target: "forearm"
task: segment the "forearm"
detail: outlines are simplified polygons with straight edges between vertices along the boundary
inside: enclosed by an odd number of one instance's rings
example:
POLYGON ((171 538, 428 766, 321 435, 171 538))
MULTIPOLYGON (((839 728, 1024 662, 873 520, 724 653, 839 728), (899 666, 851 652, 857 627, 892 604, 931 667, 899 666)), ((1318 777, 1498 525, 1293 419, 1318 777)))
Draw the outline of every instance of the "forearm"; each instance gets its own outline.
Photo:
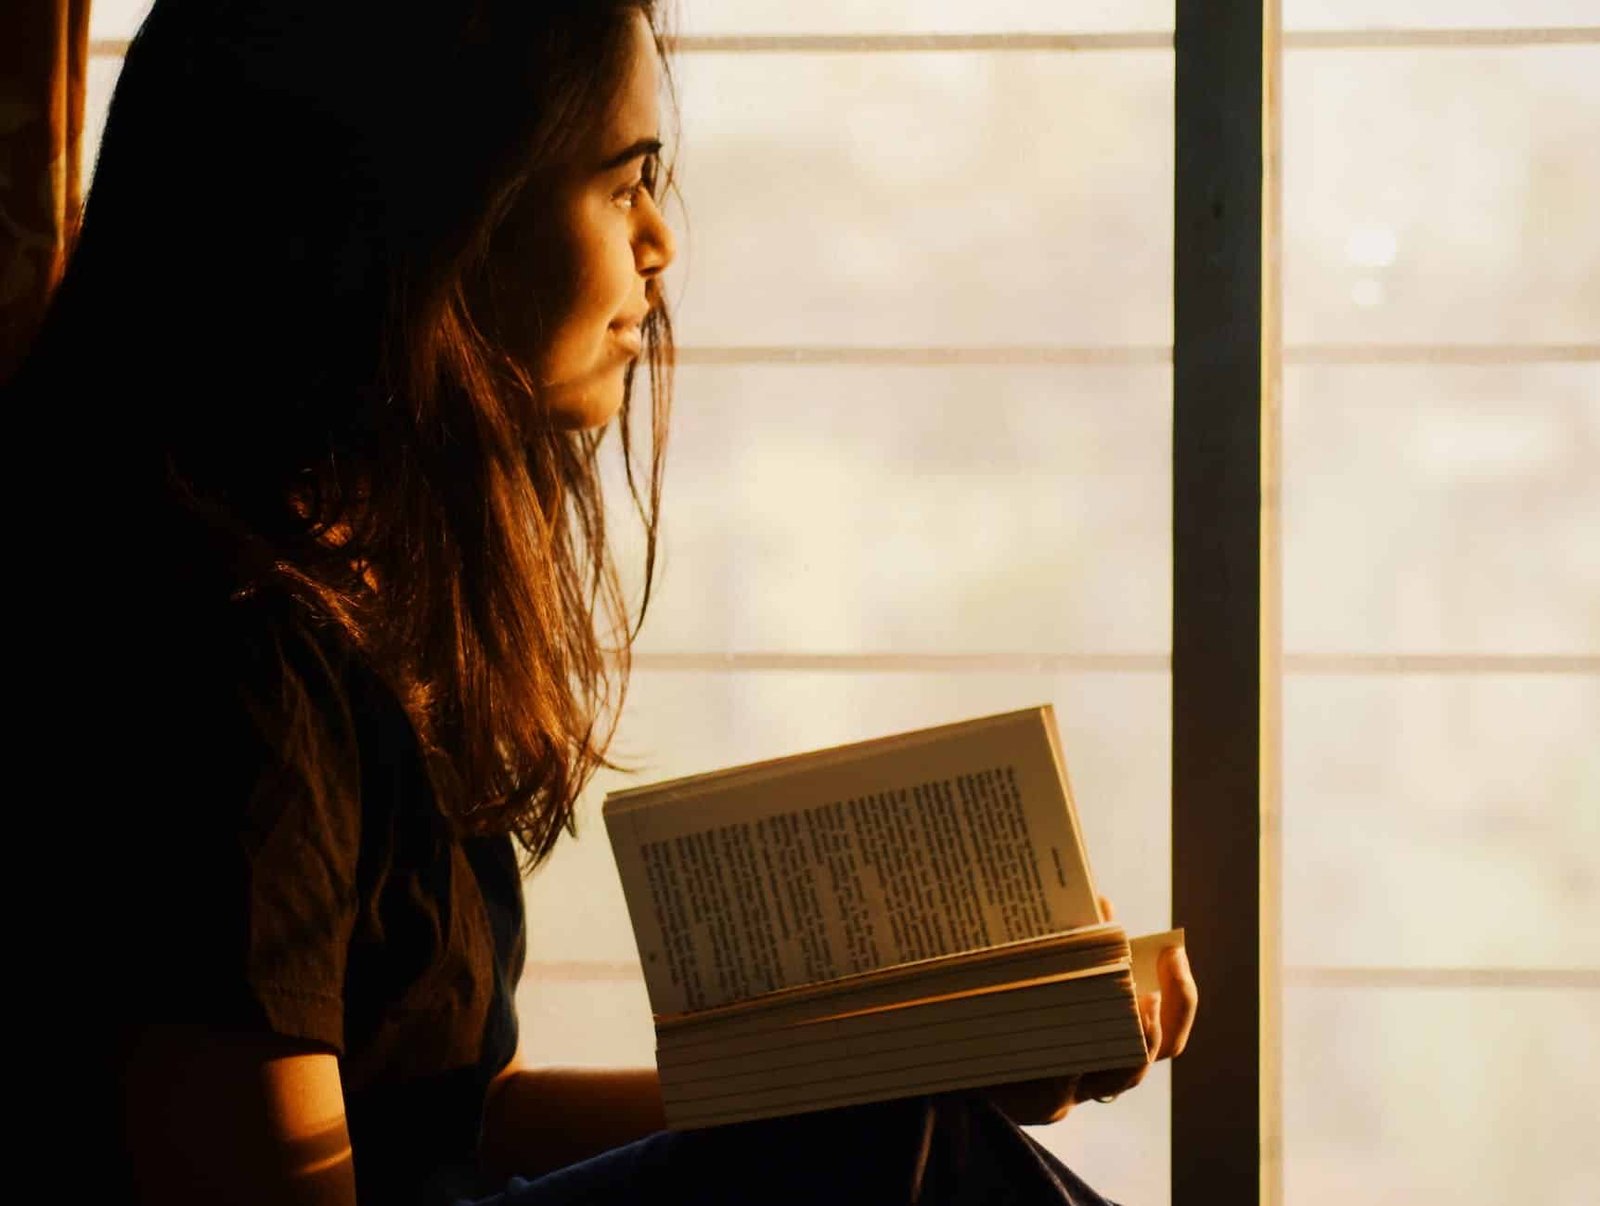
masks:
POLYGON ((665 1125, 658 1075, 654 1068, 605 1069, 539 1068, 513 1071, 496 1082, 486 1103, 479 1153, 486 1171, 498 1178, 513 1175, 536 1176, 661 1130, 665 1125))

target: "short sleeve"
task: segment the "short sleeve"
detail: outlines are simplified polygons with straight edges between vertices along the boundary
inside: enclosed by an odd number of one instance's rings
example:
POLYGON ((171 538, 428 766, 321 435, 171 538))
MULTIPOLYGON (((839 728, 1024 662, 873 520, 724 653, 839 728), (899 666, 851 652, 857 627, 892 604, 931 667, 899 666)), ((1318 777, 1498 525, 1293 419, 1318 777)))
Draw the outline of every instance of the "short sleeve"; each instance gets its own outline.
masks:
POLYGON ((123 812, 118 828, 126 840, 109 912, 116 935, 112 966, 122 965, 116 996, 127 1019, 145 1022, 195 1022, 310 1040, 342 1053, 345 1044, 343 996, 348 951, 357 908, 361 829, 359 778, 338 645, 321 637, 286 601, 230 603, 221 613, 167 638, 155 661, 165 682, 127 723, 130 765, 145 788, 137 813, 123 812))

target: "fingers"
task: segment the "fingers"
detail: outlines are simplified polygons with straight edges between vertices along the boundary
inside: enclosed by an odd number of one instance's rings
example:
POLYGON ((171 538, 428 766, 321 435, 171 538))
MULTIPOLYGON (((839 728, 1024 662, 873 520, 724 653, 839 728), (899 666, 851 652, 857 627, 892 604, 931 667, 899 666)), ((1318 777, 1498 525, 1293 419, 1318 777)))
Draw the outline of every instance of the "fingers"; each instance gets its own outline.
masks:
MULTIPOLYGON (((1175 947, 1162 951, 1156 962, 1161 991, 1141 995, 1138 999, 1139 1016, 1149 1057, 1148 1062, 1137 1067, 1107 1070, 1085 1074, 1079 1079, 1075 1093, 1077 1102, 1113 1097, 1141 1083, 1153 1062, 1178 1056, 1186 1047, 1198 1007, 1198 991, 1184 949, 1175 947)), ((1109 903, 1101 898, 1101 908, 1109 915, 1109 903)))
POLYGON ((1156 964, 1162 991, 1154 995, 1159 999, 1157 1034, 1160 1044, 1151 1048, 1156 1051, 1155 1059, 1172 1058, 1182 1053, 1186 1046, 1197 1013, 1199 994, 1184 949, 1179 946, 1162 951, 1156 964))
POLYGON ((1103 895, 1099 895, 1097 898, 1102 921, 1110 921, 1114 919, 1114 909, 1109 899, 1103 895))
POLYGON ((1161 993, 1142 994, 1138 999, 1139 1018, 1144 1033, 1147 1056, 1146 1063, 1132 1067, 1105 1070, 1083 1074, 1077 1089, 1078 1102, 1113 1097, 1140 1083, 1144 1078, 1160 1047, 1162 1026, 1160 1004, 1161 993))
POLYGON ((1164 1019, 1162 1008, 1163 992, 1143 994, 1138 998, 1138 1006, 1141 1024, 1143 1028, 1148 1061, 1151 1062, 1164 1057, 1161 1051, 1164 1019))
POLYGON ((1094 1100, 1103 1100, 1117 1096, 1140 1083, 1147 1073, 1149 1065, 1145 1064, 1130 1068, 1105 1070, 1082 1075, 1079 1079, 1076 1092, 1076 1103, 1082 1103, 1094 1100))
POLYGON ((992 1087, 987 1091, 991 1101, 1014 1122, 1020 1125, 1039 1125, 1059 1121, 1076 1104, 1093 1096, 1080 1090, 1080 1075, 1050 1077, 992 1087))

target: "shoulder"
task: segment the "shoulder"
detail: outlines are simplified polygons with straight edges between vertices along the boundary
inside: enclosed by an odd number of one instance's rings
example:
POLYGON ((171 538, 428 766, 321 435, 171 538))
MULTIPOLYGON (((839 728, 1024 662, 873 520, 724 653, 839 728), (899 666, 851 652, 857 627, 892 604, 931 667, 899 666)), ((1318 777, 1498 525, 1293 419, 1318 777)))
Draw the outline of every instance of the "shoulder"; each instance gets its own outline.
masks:
POLYGON ((142 640, 135 636, 127 642, 132 666, 119 678, 144 686, 131 701, 135 711, 126 718, 128 731, 150 772, 172 785, 203 777, 202 793, 216 798, 289 778, 298 789, 334 790, 352 773, 355 738, 349 707, 349 685, 355 656, 341 636, 297 601, 277 594, 260 593, 242 597, 190 599, 177 602, 150 623, 142 640))
POLYGON ((126 1014, 133 1021, 190 1022, 313 1041, 336 1051, 344 1044, 342 1000, 347 947, 358 907, 363 815, 358 752, 345 698, 342 648, 289 600, 242 598, 183 603, 156 619, 130 661, 137 666, 124 713, 108 717, 119 787, 87 890, 100 903, 126 1014))
POLYGON ((351 862, 360 837, 359 739, 348 702, 354 652, 303 605, 283 596, 146 597, 116 611, 61 701, 64 756, 55 824, 75 812, 99 826, 103 882, 132 888, 163 872, 196 887, 234 867, 236 880, 268 853, 287 870, 300 857, 351 862))

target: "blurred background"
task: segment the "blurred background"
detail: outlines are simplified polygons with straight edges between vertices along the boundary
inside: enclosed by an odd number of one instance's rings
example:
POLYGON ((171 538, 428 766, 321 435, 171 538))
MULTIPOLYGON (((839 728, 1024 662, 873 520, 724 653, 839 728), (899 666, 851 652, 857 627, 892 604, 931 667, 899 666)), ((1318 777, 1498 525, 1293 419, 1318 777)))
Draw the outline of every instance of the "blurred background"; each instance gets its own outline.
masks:
MULTIPOLYGON (((528 883, 532 955, 518 1001, 533 1058, 576 1065, 650 1061, 649 1010, 598 809, 606 788, 1035 703, 1054 702, 1096 876, 1134 932, 1169 925, 1173 68, 1171 0, 681 0, 678 261, 670 275, 681 345, 660 577, 615 753, 636 770, 595 782, 579 830, 528 883)), ((1284 1190, 1289 1204, 1593 1202, 1592 1117, 1600 1089, 1600 198, 1600 29, 1595 0, 1283 0, 1283 946, 1284 1190)), ((1112 1107, 1089 1106, 1038 1135, 1111 1198, 1147 1205, 1169 1201, 1166 1069, 1112 1107)), ((146 0, 94 0, 86 159, 146 0)))

